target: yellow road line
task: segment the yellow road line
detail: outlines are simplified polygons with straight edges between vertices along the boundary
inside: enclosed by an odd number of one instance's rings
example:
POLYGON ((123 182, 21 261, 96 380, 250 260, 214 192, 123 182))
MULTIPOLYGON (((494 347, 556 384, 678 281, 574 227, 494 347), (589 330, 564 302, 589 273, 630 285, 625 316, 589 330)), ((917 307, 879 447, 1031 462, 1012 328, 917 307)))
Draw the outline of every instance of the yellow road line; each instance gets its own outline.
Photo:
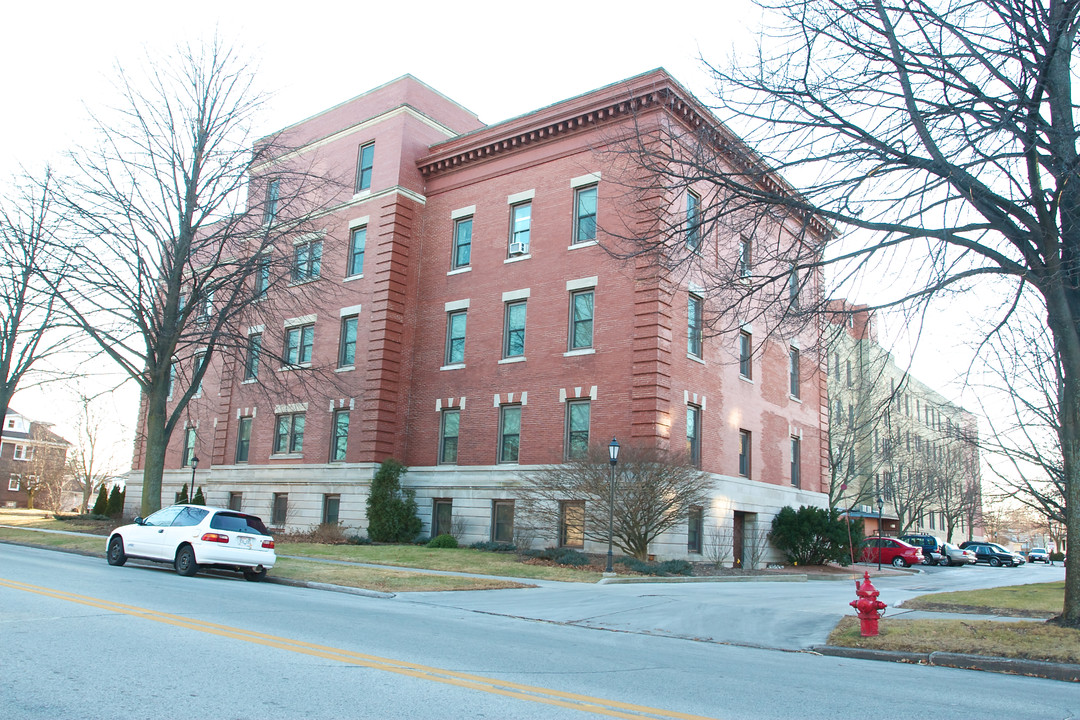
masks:
POLYGON ((620 718, 666 718, 678 720, 711 720, 703 716, 682 713, 570 693, 375 656, 241 629, 53 589, 0 578, 1 586, 179 627, 307 655, 508 697, 620 718))

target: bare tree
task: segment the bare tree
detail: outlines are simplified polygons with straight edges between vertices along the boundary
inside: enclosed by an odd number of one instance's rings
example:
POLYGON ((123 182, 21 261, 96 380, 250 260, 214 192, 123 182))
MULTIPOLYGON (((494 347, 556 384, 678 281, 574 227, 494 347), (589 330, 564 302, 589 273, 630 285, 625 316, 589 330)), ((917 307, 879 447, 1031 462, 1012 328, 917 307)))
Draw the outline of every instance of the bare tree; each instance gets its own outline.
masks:
MULTIPOLYGON (((707 186, 696 223, 758 237, 762 272, 745 283, 732 282, 733 272, 712 272, 713 295, 732 297, 729 307, 748 309, 731 321, 741 323, 754 307, 781 307, 785 265, 796 282, 831 264, 838 286, 871 270, 887 274, 891 283, 878 285, 875 306, 929 307, 933 300, 977 288, 1004 300, 985 314, 990 333, 1009 321, 1017 298, 1028 288, 1039 299, 1061 374, 1057 390, 1068 535, 1072 545, 1080 533, 1080 129, 1076 123, 1073 87, 1080 1, 1064 0, 1019 3, 1012 0, 758 0, 768 14, 759 52, 742 54, 727 67, 711 65, 725 118, 739 126, 746 145, 702 122, 654 124, 626 142, 640 165, 661 174, 668 192, 707 186), (781 221, 794 230, 804 217, 802 252, 767 240, 781 221), (818 255, 819 220, 843 235, 818 255), (775 179, 777 171, 798 178, 799 193, 775 179)), ((640 252, 656 252, 684 264, 695 260, 672 250, 686 224, 660 202, 659 209, 653 234, 639 241, 640 252)), ((1073 552, 1068 560, 1062 624, 1080 627, 1080 558, 1073 552)))
POLYGON ((198 396, 209 366, 221 356, 238 364, 249 342, 246 330, 256 309, 264 311, 271 298, 289 298, 289 293, 272 293, 270 288, 303 278, 286 272, 318 269, 321 253, 317 217, 328 185, 315 169, 315 159, 296 153, 290 155, 275 136, 253 142, 253 124, 265 100, 253 87, 253 70, 218 38, 208 44, 180 49, 173 57, 148 61, 146 76, 134 79, 119 71, 120 104, 110 114, 97 119, 100 142, 94 149, 74 154, 75 176, 65 189, 65 201, 80 235, 69 270, 50 281, 68 315, 141 389, 145 454, 141 514, 159 509, 166 448, 191 399, 198 396))
POLYGON ((733 542, 733 529, 730 523, 723 521, 705 534, 704 553, 709 559, 717 570, 722 569, 731 559, 734 551, 733 542))
POLYGON ((28 500, 28 507, 45 509, 54 512, 61 511, 65 491, 69 486, 66 470, 65 457, 68 447, 61 439, 46 428, 37 427, 32 431, 34 443, 28 447, 32 455, 28 460, 26 474, 22 477, 28 500))
MULTIPOLYGON (((650 543, 666 531, 685 521, 691 506, 705 504, 711 482, 708 475, 689 464, 685 458, 671 457, 661 450, 623 446, 616 469, 612 543, 627 554, 642 560, 647 559, 650 543)), ((536 527, 557 528, 563 520, 561 503, 565 501, 584 501, 584 537, 594 542, 607 543, 611 489, 611 472, 606 446, 592 446, 587 456, 520 474, 517 481, 522 514, 536 527)))
POLYGON ((67 473, 81 489, 80 512, 86 513, 92 500, 102 486, 120 475, 120 465, 111 447, 105 447, 103 424, 94 404, 94 399, 80 394, 80 415, 76 424, 76 437, 74 443, 67 456, 67 473))
POLYGON ((57 330, 58 315, 55 311, 55 300, 40 276, 46 265, 63 259, 50 253, 57 231, 65 225, 54 196, 55 184, 51 171, 46 170, 40 179, 24 176, 14 181, 0 201, 0 420, 6 415, 11 398, 33 369, 36 383, 57 378, 55 372, 43 369, 41 365, 61 351, 71 347, 70 334, 57 330))

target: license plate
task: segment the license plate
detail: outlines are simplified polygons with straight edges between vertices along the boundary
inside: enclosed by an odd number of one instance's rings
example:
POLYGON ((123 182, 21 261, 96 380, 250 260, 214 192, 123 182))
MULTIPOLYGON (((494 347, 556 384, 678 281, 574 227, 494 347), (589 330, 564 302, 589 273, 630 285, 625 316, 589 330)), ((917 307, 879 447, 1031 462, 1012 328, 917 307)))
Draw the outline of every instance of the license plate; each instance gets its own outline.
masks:
POLYGON ((241 537, 243 536, 237 538, 237 543, 239 547, 247 548, 251 548, 251 538, 247 537, 241 537))

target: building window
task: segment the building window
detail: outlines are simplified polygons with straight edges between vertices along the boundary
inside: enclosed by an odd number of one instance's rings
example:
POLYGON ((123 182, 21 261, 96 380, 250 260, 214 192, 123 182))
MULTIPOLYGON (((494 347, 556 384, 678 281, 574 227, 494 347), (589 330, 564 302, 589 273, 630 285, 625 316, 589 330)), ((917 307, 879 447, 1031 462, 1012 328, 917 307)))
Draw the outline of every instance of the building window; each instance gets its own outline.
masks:
POLYGON ((340 409, 333 412, 333 418, 330 459, 333 462, 341 462, 346 460, 350 416, 348 410, 340 409))
POLYGON ((691 506, 689 510, 688 520, 687 549, 689 553, 701 553, 703 549, 703 508, 699 506, 691 506))
POLYGON ((361 275, 363 271, 364 256, 366 245, 366 227, 361 227, 351 230, 347 276, 354 276, 361 275))
POLYGON ((588 456, 591 404, 589 400, 575 400, 567 402, 566 421, 565 454, 567 459, 582 459, 588 456))
POLYGON ((8 491, 19 491, 21 486, 21 476, 17 474, 9 475, 8 491))
POLYGON ((323 496, 323 502, 322 523, 327 524, 337 524, 339 521, 340 499, 340 495, 334 494, 328 494, 323 496))
POLYGON ((228 508, 235 512, 242 512, 242 492, 229 492, 228 508))
POLYGON ((464 363, 464 354, 467 312, 463 310, 448 313, 445 364, 451 365, 464 363))
POLYGON ((788 290, 790 307, 797 310, 799 306, 799 279, 796 267, 793 263, 789 267, 788 290))
POLYGON ((255 263, 254 278, 254 298, 257 300, 266 297, 270 283, 270 268, 271 258, 269 254, 263 253, 258 256, 255 263))
POLYGON ((573 244, 595 241, 597 225, 596 219, 597 209, 597 185, 576 189, 575 196, 574 233, 573 244))
POLYGON ((456 464, 458 455, 458 443, 460 424, 460 410, 454 409, 442 410, 439 455, 439 464, 456 464))
MULTIPOLYGON (((193 376, 199 372, 200 368, 206 360, 206 351, 198 351, 193 354, 192 369, 193 376)), ((200 398, 202 395, 202 378, 199 379, 192 397, 195 398, 200 398)))
POLYGON ((287 365, 297 365, 310 363, 312 358, 314 324, 289 328, 286 332, 285 360, 287 365))
POLYGON ((498 463, 517 463, 519 456, 521 413, 521 405, 509 405, 500 407, 500 415, 498 463))
POLYGON ((751 469, 751 450, 752 446, 751 441, 752 439, 751 432, 746 430, 739 430, 739 475, 745 477, 750 477, 751 469))
POLYGON ((276 418, 276 426, 274 444, 274 454, 301 453, 303 448, 303 440, 305 420, 305 413, 280 414, 276 418))
POLYGON ((303 282, 317 279, 321 274, 322 240, 317 240, 299 243, 294 246, 294 260, 292 268, 292 282, 303 282))
POLYGON ((469 266, 471 261, 471 246, 473 222, 473 217, 459 218, 455 223, 454 230, 452 268, 455 269, 469 266))
POLYGON ((341 324, 339 345, 338 368, 353 367, 355 364, 357 337, 358 315, 349 315, 341 318, 341 324))
POLYGON ((690 355, 698 358, 702 358, 702 301, 700 297, 693 295, 688 295, 688 342, 687 351, 690 355))
POLYGON ((741 376, 748 379, 752 379, 752 337, 750 333, 746 331, 740 331, 739 336, 739 371, 741 376))
POLYGON ((196 434, 196 428, 189 427, 184 430, 184 434, 181 467, 190 467, 195 454, 196 434))
POLYGON ((262 342, 262 333, 254 333, 248 336, 248 340, 245 359, 245 363, 244 380, 255 380, 258 376, 262 342))
POLYGON ((23 444, 15 444, 13 451, 13 460, 28 461, 33 459, 34 453, 34 447, 23 444))
POLYGON ((748 238, 744 237, 740 239, 738 250, 738 255, 737 270, 739 278, 749 278, 751 274, 752 264, 752 241, 748 238))
POLYGON ((527 202, 511 206, 511 220, 509 244, 509 255, 527 254, 529 250, 531 223, 531 203, 527 202))
POLYGON ((796 398, 800 398, 800 352, 798 348, 789 347, 789 391, 792 397, 796 398))
POLYGON ((514 536, 514 500, 495 500, 492 506, 492 524, 491 540, 495 542, 512 543, 514 536))
POLYGON ((692 192, 687 192, 686 219, 686 243, 688 248, 695 251, 700 247, 701 242, 700 197, 692 192))
POLYGON ((686 415, 686 448, 689 461, 695 467, 701 467, 701 407, 694 405, 688 405, 686 415))
POLYGON ((524 350, 526 319, 526 301, 517 301, 506 303, 505 308, 503 354, 503 358, 520 357, 524 355, 524 350))
POLYGON ((360 147, 359 152, 358 165, 355 191, 358 193, 362 191, 370 189, 372 176, 374 151, 374 143, 368 143, 360 147))
POLYGON ((452 499, 433 499, 431 537, 437 537, 443 534, 452 534, 452 499))
POLYGON ((253 419, 253 417, 239 417, 237 431, 237 443, 235 461, 237 463, 243 463, 247 462, 249 458, 250 442, 253 419))
POLYGON ((570 341, 569 350, 591 348, 593 343, 594 291, 590 289, 571 293, 570 304, 570 341))
POLYGON ((852 368, 851 361, 847 359, 846 364, 846 384, 848 388, 852 387, 852 368))
POLYGON ((582 548, 584 543, 585 502, 578 500, 573 501, 560 501, 559 544, 563 547, 582 548))
POLYGON ((264 214, 264 224, 271 224, 276 218, 279 204, 280 184, 281 180, 273 180, 267 186, 265 211, 264 214))
POLYGON ((287 522, 288 506, 288 493, 274 493, 272 501, 271 523, 276 526, 282 526, 287 522))
POLYGON ((792 436, 791 439, 791 484, 795 487, 800 487, 801 477, 801 442, 798 437, 792 436))
POLYGON ((172 399, 175 386, 176 386, 177 370, 178 362, 174 361, 170 363, 168 381, 167 399, 172 399))

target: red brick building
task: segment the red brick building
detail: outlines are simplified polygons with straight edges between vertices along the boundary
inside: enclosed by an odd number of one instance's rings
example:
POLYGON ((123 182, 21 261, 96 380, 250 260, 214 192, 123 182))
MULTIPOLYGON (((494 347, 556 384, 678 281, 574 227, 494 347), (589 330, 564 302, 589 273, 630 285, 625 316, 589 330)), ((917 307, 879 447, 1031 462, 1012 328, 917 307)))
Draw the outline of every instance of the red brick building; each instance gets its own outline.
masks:
POLYGON ((0 436, 0 507, 31 507, 59 510, 67 487, 66 476, 66 459, 70 443, 51 430, 52 424, 33 420, 9 408, 3 419, 2 432, 0 436))
MULTIPOLYGON (((166 499, 194 476, 211 504, 231 505, 266 516, 275 527, 303 527, 334 519, 363 533, 368 482, 379 462, 393 456, 410 467, 404 482, 416 490, 426 533, 454 528, 465 542, 512 537, 515 477, 532 466, 561 462, 573 448, 618 437, 620 443, 692 450, 714 479, 714 496, 695 528, 670 533, 653 551, 660 557, 683 557, 699 551, 703 531, 724 525, 742 534, 766 527, 783 505, 825 504, 824 385, 813 336, 752 344, 762 350, 740 362, 740 346, 755 330, 745 324, 741 337, 703 337, 699 319, 705 298, 692 277, 668 277, 646 260, 622 261, 605 250, 635 231, 635 215, 615 164, 601 151, 614 135, 642 122, 719 123, 663 70, 656 70, 491 126, 408 75, 286 129, 289 140, 355 180, 351 193, 332 202, 323 233, 296 240, 292 293, 319 299, 289 317, 258 316, 249 330, 254 347, 268 349, 256 371, 222 362, 191 406, 188 426, 173 435, 164 482, 166 499), (328 369, 323 382, 302 382, 301 370, 328 369), (268 373, 284 388, 269 396, 263 386, 268 373), (698 547, 688 547, 688 532, 696 534, 698 547)), ((737 253, 737 238, 704 237, 704 252, 737 253)), ((137 508, 142 449, 138 447, 127 502, 137 508)))

